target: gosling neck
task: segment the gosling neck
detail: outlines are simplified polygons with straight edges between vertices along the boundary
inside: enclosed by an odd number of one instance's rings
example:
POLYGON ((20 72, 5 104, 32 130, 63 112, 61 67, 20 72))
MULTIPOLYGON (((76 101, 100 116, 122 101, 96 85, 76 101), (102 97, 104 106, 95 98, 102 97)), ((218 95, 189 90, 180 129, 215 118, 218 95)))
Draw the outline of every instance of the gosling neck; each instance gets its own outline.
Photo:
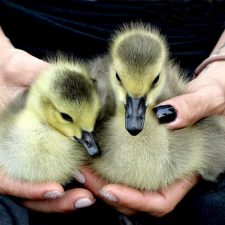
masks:
POLYGON ((31 112, 36 115, 43 121, 45 121, 45 117, 43 111, 43 104, 42 99, 43 97, 40 92, 36 91, 36 89, 31 88, 31 89, 28 94, 27 98, 26 109, 30 111, 31 112))

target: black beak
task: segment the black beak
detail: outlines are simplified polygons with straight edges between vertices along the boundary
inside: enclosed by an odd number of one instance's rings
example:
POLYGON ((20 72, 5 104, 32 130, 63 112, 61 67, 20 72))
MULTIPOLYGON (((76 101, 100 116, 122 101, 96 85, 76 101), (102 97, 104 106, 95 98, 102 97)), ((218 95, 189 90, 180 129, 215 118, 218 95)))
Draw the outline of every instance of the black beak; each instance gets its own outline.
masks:
POLYGON ((97 157, 101 155, 101 150, 98 144, 95 140, 93 135, 94 134, 86 131, 84 131, 83 130, 81 139, 79 139, 75 137, 76 140, 78 140, 78 142, 82 144, 87 151, 89 155, 93 157, 97 157))
POLYGON ((125 114, 125 126, 127 130, 130 134, 134 136, 141 132, 144 126, 145 116, 146 108, 145 101, 145 97, 135 98, 128 96, 127 98, 127 102, 125 108, 126 109, 125 114))

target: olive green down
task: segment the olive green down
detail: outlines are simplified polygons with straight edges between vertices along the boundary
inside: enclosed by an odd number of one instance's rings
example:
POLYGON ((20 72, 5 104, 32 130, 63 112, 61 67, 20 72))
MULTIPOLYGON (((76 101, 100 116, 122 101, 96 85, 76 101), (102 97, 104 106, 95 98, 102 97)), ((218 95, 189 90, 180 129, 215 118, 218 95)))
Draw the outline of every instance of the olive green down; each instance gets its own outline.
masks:
POLYGON ((216 181, 219 174, 225 171, 225 121, 223 116, 213 116, 203 119, 195 124, 186 128, 177 130, 168 130, 165 125, 159 124, 158 120, 152 110, 159 103, 174 96, 181 94, 188 82, 184 78, 183 73, 175 63, 170 59, 166 39, 157 29, 139 23, 127 25, 114 33, 109 51, 108 75, 112 88, 111 96, 114 96, 114 115, 110 119, 103 122, 98 130, 97 135, 102 151, 102 156, 96 159, 91 160, 90 164, 94 171, 112 183, 119 183, 143 190, 157 190, 163 188, 178 179, 182 179, 190 175, 200 174, 205 179, 211 181, 216 181), (143 130, 136 136, 131 136, 125 128, 125 111, 126 99, 127 95, 137 97, 145 96, 146 112, 145 121, 143 130))
POLYGON ((0 115, 0 167, 8 176, 18 180, 36 182, 58 182, 62 184, 68 183, 73 177, 79 167, 85 164, 89 156, 83 147, 76 139, 81 139, 83 130, 92 133, 99 114, 100 108, 100 101, 96 85, 90 76, 87 65, 79 60, 70 60, 62 56, 56 58, 49 60, 49 68, 42 72, 40 74, 29 90, 16 98, 0 115))

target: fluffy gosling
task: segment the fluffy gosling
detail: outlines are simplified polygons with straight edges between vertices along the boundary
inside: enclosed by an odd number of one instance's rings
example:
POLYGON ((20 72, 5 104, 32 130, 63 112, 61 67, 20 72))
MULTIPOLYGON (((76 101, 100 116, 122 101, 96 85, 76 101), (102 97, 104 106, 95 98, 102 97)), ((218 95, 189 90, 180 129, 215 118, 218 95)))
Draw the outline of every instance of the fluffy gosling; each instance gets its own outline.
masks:
POLYGON ((84 63, 77 61, 74 62, 61 58, 57 60, 51 60, 51 64, 47 70, 42 72, 29 90, 16 98, 0 115, 0 168, 9 176, 13 178, 25 181, 40 182, 50 182, 55 181, 64 184, 70 181, 76 170, 84 163, 88 156, 84 149, 86 149, 90 155, 95 156, 99 155, 100 149, 93 136, 93 132, 100 108, 100 102, 95 82, 91 77, 84 63))
POLYGON ((173 131, 169 130, 163 125, 159 124, 158 120, 153 112, 154 107, 162 101, 168 99, 181 93, 187 83, 182 77, 178 66, 169 60, 167 44, 165 39, 156 29, 140 24, 134 24, 125 27, 116 33, 112 41, 110 52, 111 62, 110 71, 111 83, 114 91, 116 103, 116 109, 115 116, 112 116, 110 120, 104 123, 98 134, 99 143, 102 149, 102 157, 92 160, 91 165, 94 170, 110 182, 124 184, 142 190, 148 190, 152 191, 161 189, 178 179, 182 179, 187 176, 199 174, 205 179, 211 181, 216 181, 219 174, 225 171, 225 122, 223 117, 215 116, 204 119, 189 127, 182 129, 173 131))

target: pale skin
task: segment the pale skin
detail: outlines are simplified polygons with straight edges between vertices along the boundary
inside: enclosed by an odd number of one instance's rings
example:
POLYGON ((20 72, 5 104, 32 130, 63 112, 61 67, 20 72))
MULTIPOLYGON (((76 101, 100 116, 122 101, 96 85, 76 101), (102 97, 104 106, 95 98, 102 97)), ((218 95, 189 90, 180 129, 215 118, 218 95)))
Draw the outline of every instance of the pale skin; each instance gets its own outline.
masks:
MULTIPOLYGON (((142 211, 159 217, 171 212, 174 208, 181 200, 197 183, 199 179, 198 177, 189 177, 186 179, 175 182, 164 190, 157 192, 138 191, 138 190, 121 185, 113 184, 109 184, 101 178, 97 176, 87 168, 82 168, 82 174, 76 174, 76 178, 83 183, 86 189, 73 189, 65 192, 59 183, 33 184, 23 183, 10 179, 0 172, 0 193, 24 198, 24 205, 29 208, 40 211, 49 212, 66 212, 73 211, 82 206, 83 207, 88 206, 94 203, 94 195, 100 198, 117 209, 121 212, 128 215, 142 211), (77 205, 80 207, 75 208, 77 200, 82 203, 77 205), (46 194, 50 192, 54 194, 46 194)), ((183 127, 192 124, 201 118, 210 115, 220 115, 225 113, 225 79, 222 74, 225 68, 225 62, 214 62, 207 67, 207 69, 203 70, 199 76, 190 83, 185 91, 184 95, 171 99, 160 104, 169 104, 174 106, 178 113, 177 119, 173 122, 167 125, 169 129, 174 129, 183 127)), ((15 95, 29 86, 41 70, 49 65, 45 62, 38 59, 21 50, 14 48, 1 29, 0 32, 0 50, 1 54, 0 61, 0 83, 1 87, 0 94, 0 105, 2 110, 15 96, 15 95)), ((212 54, 225 54, 225 47, 223 47, 225 42, 225 33, 223 33, 218 43, 214 49, 212 54)))

